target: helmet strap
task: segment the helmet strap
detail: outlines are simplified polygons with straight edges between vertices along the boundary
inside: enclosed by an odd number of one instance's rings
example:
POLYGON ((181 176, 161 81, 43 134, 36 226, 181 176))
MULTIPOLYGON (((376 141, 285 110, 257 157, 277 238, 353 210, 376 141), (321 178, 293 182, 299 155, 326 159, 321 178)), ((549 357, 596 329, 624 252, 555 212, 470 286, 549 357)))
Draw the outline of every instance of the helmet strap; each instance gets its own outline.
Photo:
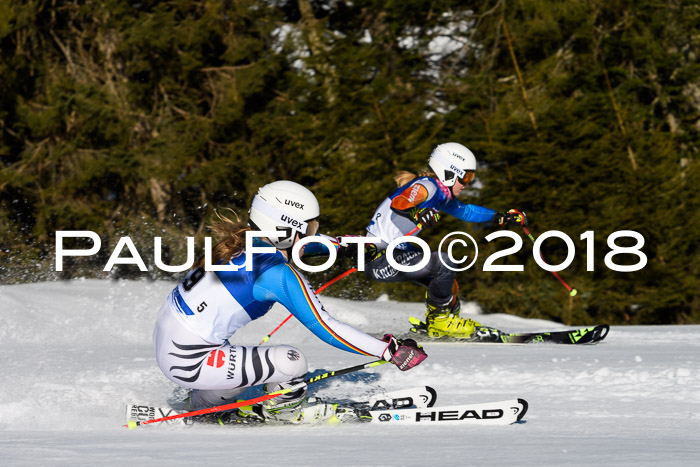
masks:
POLYGON ((452 188, 450 187, 445 186, 439 178, 437 179, 436 180, 439 188, 443 193, 444 195, 448 197, 448 199, 452 199, 454 197, 452 192, 452 188))

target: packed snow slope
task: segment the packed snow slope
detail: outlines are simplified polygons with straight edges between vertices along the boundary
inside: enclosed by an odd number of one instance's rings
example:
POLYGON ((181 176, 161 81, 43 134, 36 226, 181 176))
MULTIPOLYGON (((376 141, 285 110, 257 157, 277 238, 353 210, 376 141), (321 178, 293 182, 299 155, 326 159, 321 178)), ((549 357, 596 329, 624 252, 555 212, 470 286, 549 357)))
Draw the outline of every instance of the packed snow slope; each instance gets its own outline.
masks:
MULTIPOLYGON (((0 465, 228 465, 528 465, 700 465, 700 326, 655 326, 613 327, 607 339, 596 346, 463 344, 430 342, 423 344, 430 358, 408 373, 387 365, 313 385, 311 392, 321 396, 356 399, 380 391, 428 384, 438 390, 438 405, 525 398, 531 406, 524 423, 504 427, 404 426, 361 424, 286 427, 146 426, 130 431, 122 427, 127 402, 162 406, 185 398, 185 392, 166 379, 156 366, 150 338, 158 307, 175 284, 168 282, 78 280, 74 281, 0 286, 0 348, 2 359, 0 378, 0 465)), ((408 315, 422 316, 422 304, 387 301, 359 302, 326 298, 326 307, 332 315, 370 333, 406 332, 408 315)), ((296 344, 307 356, 313 371, 338 369, 365 362, 368 358, 342 352, 324 344, 292 319, 269 342, 296 344)), ((508 331, 555 330, 563 325, 497 314, 478 316, 480 322, 508 331)), ((232 341, 254 345, 288 314, 279 306, 234 336, 232 341)), ((470 304, 463 313, 478 313, 478 308, 470 304)))

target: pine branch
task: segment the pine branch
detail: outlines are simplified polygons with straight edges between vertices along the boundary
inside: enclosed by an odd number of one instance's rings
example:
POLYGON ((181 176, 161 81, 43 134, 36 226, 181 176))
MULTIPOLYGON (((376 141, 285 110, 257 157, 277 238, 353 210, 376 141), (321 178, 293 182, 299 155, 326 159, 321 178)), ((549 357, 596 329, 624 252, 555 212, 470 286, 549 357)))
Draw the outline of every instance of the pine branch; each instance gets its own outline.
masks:
POLYGON ((537 133, 538 129, 534 113, 531 105, 529 101, 523 77, 520 70, 511 39, 505 18, 503 14, 502 21, 503 29, 509 50, 519 82, 524 102, 532 124, 534 130, 537 133))
POLYGON ((603 70, 609 94, 617 119, 620 129, 627 143, 626 145, 628 154, 633 170, 636 171, 637 169, 637 165, 634 153, 628 141, 628 135, 618 106, 612 89, 611 83, 609 79, 608 73, 606 67, 603 70))

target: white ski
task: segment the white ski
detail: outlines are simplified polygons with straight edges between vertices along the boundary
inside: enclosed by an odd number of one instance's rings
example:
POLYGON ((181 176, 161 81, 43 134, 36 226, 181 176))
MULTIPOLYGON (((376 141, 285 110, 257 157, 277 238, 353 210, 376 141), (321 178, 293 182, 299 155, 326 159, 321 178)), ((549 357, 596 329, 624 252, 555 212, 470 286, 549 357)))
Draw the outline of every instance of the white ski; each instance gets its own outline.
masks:
MULTIPOLYGON (((402 410, 409 407, 424 408, 434 405, 437 395, 433 388, 426 386, 398 390, 372 396, 366 402, 358 402, 340 403, 344 407, 355 407, 372 410, 394 409, 402 410)), ((177 414, 185 413, 185 411, 179 411, 169 407, 158 407, 132 404, 126 406, 126 421, 140 422, 157 419, 177 414)), ((330 408, 333 403, 325 400, 321 403, 315 402, 315 398, 310 398, 310 404, 305 410, 304 419, 309 423, 327 418, 325 405, 330 408)), ((174 425, 191 424, 195 422, 194 418, 179 418, 158 423, 154 423, 159 425, 163 424, 174 425)))
MULTIPOLYGON (((179 411, 169 407, 158 407, 143 405, 134 405, 126 405, 126 419, 127 423, 131 421, 140 422, 157 419, 186 412, 184 411, 179 411)), ((173 420, 168 420, 158 423, 159 425, 163 424, 170 425, 177 425, 188 424, 187 419, 175 419, 173 420)))
POLYGON ((431 407, 411 409, 387 410, 375 410, 369 411, 372 417, 371 422, 389 425, 423 425, 427 424, 454 425, 507 425, 520 421, 526 413, 528 408, 528 403, 522 399, 514 399, 505 401, 475 404, 468 404, 440 407, 431 407))
POLYGON ((437 397, 437 393, 432 387, 426 386, 417 387, 389 392, 372 396, 369 400, 367 404, 370 410, 399 409, 415 406, 416 408, 431 407, 435 404, 437 397))

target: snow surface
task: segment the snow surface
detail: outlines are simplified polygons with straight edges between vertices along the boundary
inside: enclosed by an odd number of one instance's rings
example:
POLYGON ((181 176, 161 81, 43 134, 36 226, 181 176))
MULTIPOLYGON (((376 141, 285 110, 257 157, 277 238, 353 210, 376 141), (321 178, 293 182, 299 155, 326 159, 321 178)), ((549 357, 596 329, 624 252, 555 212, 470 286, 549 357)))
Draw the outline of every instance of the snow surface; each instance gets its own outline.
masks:
MULTIPOLYGON (((524 423, 503 427, 410 426, 360 425, 278 427, 146 426, 132 431, 122 428, 126 403, 161 405, 183 399, 186 393, 167 380, 156 366, 150 339, 157 309, 174 284, 169 282, 77 280, 73 281, 0 286, 0 348, 2 359, 0 386, 0 465, 73 465, 329 465, 700 465, 700 326, 653 326, 613 327, 606 341, 596 346, 519 345, 511 346, 425 342, 428 359, 420 366, 406 373, 388 365, 315 384, 311 393, 326 397, 357 398, 379 391, 426 385, 438 390, 438 405, 525 398, 531 406, 524 423)), ((357 302, 325 298, 326 308, 336 317, 368 332, 405 331, 408 315, 422 316, 422 304, 389 301, 357 302)), ((270 341, 297 345, 308 357, 312 370, 343 368, 365 362, 367 358, 342 352, 322 343, 292 319, 270 341)), ((563 325, 497 314, 479 316, 481 322, 508 331, 563 329, 563 325)), ((249 325, 231 340, 254 345, 288 314, 282 307, 275 307, 267 316, 249 325)), ((478 307, 468 304, 467 311, 478 312, 478 307)))

